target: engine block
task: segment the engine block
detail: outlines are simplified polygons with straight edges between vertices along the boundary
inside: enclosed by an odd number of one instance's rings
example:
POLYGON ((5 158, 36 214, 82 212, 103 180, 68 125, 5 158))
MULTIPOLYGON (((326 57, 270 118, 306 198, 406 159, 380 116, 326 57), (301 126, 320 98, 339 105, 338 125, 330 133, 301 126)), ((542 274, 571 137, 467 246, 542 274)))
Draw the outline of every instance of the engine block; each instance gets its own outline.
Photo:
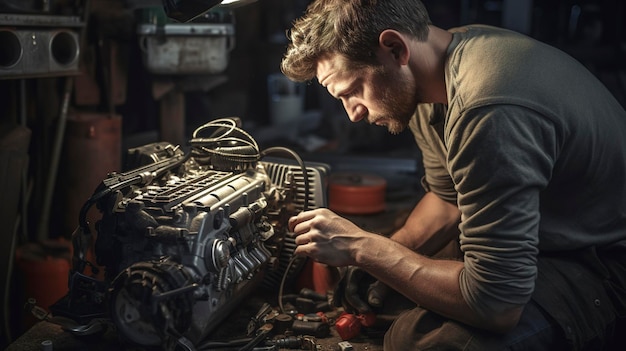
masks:
POLYGON ((198 344, 254 289, 260 286, 276 287, 277 278, 290 273, 288 261, 293 260, 294 239, 287 227, 287 219, 304 209, 324 206, 326 201, 324 188, 325 166, 260 160, 265 154, 259 154, 259 161, 250 161, 249 152, 237 145, 221 144, 211 150, 220 150, 210 157, 193 152, 186 154, 168 143, 156 143, 129 151, 129 157, 140 164, 126 173, 114 173, 105 179, 81 212, 77 231, 73 235, 75 251, 69 294, 51 308, 55 314, 65 316, 84 324, 95 318, 110 318, 123 340, 136 344, 171 349, 178 343, 198 344), (90 264, 84 253, 92 237, 84 218, 88 208, 95 204, 102 215, 95 225, 97 233, 94 248, 97 265, 105 268, 105 281, 99 281, 83 273, 90 264), (236 161, 224 154, 225 150, 244 154, 243 158, 236 161))

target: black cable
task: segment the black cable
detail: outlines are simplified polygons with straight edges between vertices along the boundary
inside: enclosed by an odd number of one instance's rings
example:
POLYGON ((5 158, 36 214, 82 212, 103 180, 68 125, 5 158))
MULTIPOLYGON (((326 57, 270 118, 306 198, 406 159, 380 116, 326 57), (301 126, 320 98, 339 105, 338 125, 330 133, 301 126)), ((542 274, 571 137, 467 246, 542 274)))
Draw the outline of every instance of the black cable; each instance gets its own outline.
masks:
POLYGON ((288 263, 288 264, 283 274, 280 285, 279 284, 278 300, 279 306, 281 313, 285 313, 284 307, 283 305, 284 287, 288 273, 296 259, 298 258, 297 256, 293 256, 288 263))
POLYGON ((303 175, 304 181, 304 187, 305 195, 303 207, 304 212, 308 210, 309 194, 310 193, 309 184, 308 173, 305 165, 303 161, 299 155, 291 149, 284 147, 271 147, 266 149, 261 152, 261 158, 263 158, 269 154, 276 153, 282 154, 286 154, 293 157, 300 167, 303 175))
POLYGON ((90 233, 89 225, 86 218, 89 210, 98 200, 110 193, 111 193, 111 189, 105 189, 91 196, 83 205, 79 213, 79 227, 82 228, 85 235, 90 233))
MULTIPOLYGON (((128 187, 132 185, 139 184, 145 181, 148 182, 142 173, 114 184, 104 186, 104 189, 95 192, 83 205, 79 213, 79 220, 78 218, 79 226, 83 229, 86 234, 90 234, 89 226, 86 219, 87 213, 92 206, 103 197, 114 191, 128 187)), ((174 168, 179 166, 189 160, 192 154, 188 154, 174 163, 160 168, 153 172, 154 176, 149 178, 151 181, 161 176, 166 172, 174 168)))
POLYGON ((229 348, 240 347, 245 345, 251 342, 254 339, 250 337, 246 337, 242 338, 222 341, 209 340, 197 346, 197 349, 201 351, 204 350, 215 350, 218 348, 229 348))
POLYGON ((135 184, 140 183, 143 179, 139 174, 138 176, 131 178, 104 189, 98 192, 93 194, 85 203, 82 207, 79 213, 79 225, 85 232, 87 234, 90 232, 88 223, 86 217, 89 210, 95 203, 105 196, 109 194, 115 190, 119 189, 135 184))
MULTIPOLYGON (((308 210, 309 204, 308 204, 310 189, 309 190, 308 172, 304 163, 300 156, 297 153, 290 149, 285 147, 271 147, 266 149, 261 152, 261 158, 273 153, 284 154, 293 157, 298 164, 301 169, 304 179, 305 197, 303 207, 304 211, 308 210)), ((279 306, 281 313, 285 313, 283 303, 283 294, 285 282, 291 267, 298 257, 294 255, 290 260, 283 274, 279 287, 278 300, 279 306)))
POLYGON ((222 118, 211 121, 197 128, 192 134, 192 138, 189 142, 192 147, 192 152, 200 157, 203 155, 214 155, 234 160, 241 160, 249 162, 257 161, 260 158, 258 145, 253 137, 248 133, 237 126, 235 120, 227 118, 222 118), (217 128, 209 137, 203 138, 198 136, 203 130, 217 128), (246 150, 250 153, 242 152, 246 150))

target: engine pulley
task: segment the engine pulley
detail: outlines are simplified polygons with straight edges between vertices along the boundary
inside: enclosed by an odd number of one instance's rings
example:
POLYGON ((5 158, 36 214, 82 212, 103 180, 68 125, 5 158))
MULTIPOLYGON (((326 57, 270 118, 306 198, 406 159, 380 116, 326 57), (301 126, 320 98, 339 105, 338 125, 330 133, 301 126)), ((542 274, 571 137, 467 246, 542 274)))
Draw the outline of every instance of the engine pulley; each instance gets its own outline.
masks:
POLYGON ((190 327, 193 302, 193 289, 179 289, 189 285, 190 279, 189 275, 182 266, 169 260, 148 262, 140 262, 132 265, 118 275, 113 282, 111 292, 111 316, 118 329, 123 336, 136 343, 144 345, 163 345, 168 335, 176 334, 181 335, 190 327))
POLYGON ((211 244, 206 246, 205 257, 205 263, 208 269, 214 273, 219 272, 223 268, 227 266, 230 259, 230 253, 229 244, 226 240, 214 239, 211 244))

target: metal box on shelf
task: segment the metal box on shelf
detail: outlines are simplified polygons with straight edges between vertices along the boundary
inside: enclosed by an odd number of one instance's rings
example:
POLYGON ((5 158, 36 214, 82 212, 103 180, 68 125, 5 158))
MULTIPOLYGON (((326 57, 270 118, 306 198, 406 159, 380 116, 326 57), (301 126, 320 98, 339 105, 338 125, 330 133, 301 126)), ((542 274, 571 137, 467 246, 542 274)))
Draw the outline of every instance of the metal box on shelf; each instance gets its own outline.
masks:
POLYGON ((235 44, 234 27, 233 23, 195 23, 185 24, 142 24, 137 27, 143 53, 143 61, 149 72, 156 74, 215 74, 223 72, 227 68, 229 55, 235 44))
POLYGON ((80 34, 83 24, 80 18, 75 16, 61 16, 10 14, 0 14, 0 79, 39 77, 79 74, 80 48, 80 34))

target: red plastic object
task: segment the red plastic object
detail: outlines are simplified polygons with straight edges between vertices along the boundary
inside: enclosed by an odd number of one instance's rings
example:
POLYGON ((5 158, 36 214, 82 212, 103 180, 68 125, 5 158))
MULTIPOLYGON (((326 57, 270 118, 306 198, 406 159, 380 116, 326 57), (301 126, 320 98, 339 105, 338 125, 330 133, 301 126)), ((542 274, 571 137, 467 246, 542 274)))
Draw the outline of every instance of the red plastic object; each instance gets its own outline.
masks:
POLYGON ((376 315, 372 312, 368 312, 370 313, 356 315, 359 320, 362 326, 366 327, 370 327, 373 326, 376 320, 376 315))
POLYGON ((343 340, 349 340, 355 337, 360 333, 361 327, 361 323, 357 317, 357 316, 353 314, 344 313, 339 316, 335 323, 335 327, 337 332, 342 339, 343 340))

